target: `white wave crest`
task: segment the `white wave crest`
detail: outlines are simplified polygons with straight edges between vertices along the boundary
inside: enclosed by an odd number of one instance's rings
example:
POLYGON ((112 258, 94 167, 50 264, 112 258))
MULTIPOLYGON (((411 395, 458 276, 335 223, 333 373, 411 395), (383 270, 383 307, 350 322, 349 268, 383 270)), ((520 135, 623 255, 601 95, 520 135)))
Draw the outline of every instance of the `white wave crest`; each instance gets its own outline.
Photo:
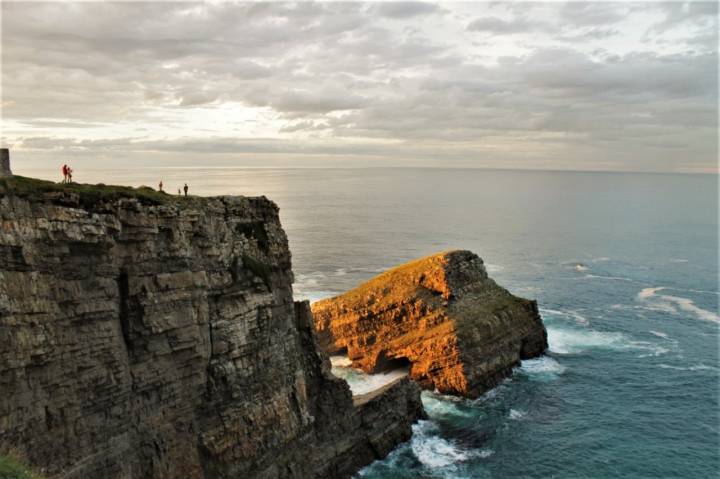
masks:
POLYGON ((548 341, 550 351, 560 354, 576 354, 592 348, 621 349, 627 349, 629 345, 627 338, 622 333, 606 332, 601 332, 593 330, 579 330, 561 329, 548 327, 548 341))
MULTIPOLYGON (((660 345, 654 342, 634 340, 622 333, 616 332, 604 332, 588 329, 572 329, 547 327, 549 351, 562 355, 569 354, 578 354, 590 349, 629 350, 636 350, 644 352, 638 357, 645 357, 658 356, 670 352, 670 348, 665 345, 660 345)), ((676 345, 674 341, 670 345, 673 349, 676 345)))
POLYGON ((519 369, 523 373, 534 376, 555 378, 564 372, 566 368, 556 360, 548 356, 542 356, 542 357, 523 361, 519 369))
POLYGON ((642 289, 637 295, 637 299, 647 305, 649 309, 676 314, 680 314, 681 311, 691 313, 696 317, 705 321, 720 322, 720 316, 715 312, 706 310, 699 307, 691 299, 672 295, 657 294, 658 292, 670 288, 662 287, 652 287, 642 289))
POLYGON ((457 463, 466 461, 474 457, 488 457, 487 452, 483 450, 473 451, 466 450, 454 443, 439 436, 439 431, 436 425, 430 421, 422 420, 412 426, 413 431, 413 435, 410 446, 413 453, 418 460, 426 467, 432 469, 437 469, 446 467, 457 463))
POLYGON ((669 337, 667 334, 667 333, 651 330, 649 332, 654 335, 661 338, 666 339, 670 338, 669 337))
POLYGON ((509 414, 509 418, 512 420, 518 420, 524 417, 527 414, 523 411, 514 409, 510 409, 509 414))
POLYGON ((424 407, 431 418, 446 417, 470 417, 474 414, 469 410, 462 409, 460 405, 468 403, 466 399, 460 397, 443 395, 436 392, 428 392, 426 391, 422 393, 422 401, 424 407))

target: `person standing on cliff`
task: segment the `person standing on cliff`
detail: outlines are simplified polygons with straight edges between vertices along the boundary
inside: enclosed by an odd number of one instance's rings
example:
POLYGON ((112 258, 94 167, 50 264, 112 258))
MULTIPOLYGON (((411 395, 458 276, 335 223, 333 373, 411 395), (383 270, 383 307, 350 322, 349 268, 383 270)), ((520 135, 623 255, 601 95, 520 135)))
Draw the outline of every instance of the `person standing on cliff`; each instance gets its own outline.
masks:
POLYGON ((185 183, 183 188, 184 192, 184 196, 187 196, 188 190, 189 189, 187 183, 185 183))
POLYGON ((67 173, 66 182, 68 183, 72 183, 72 177, 73 171, 71 167, 67 166, 67 173))
POLYGON ((163 192, 163 184, 162 180, 160 180, 159 185, 159 192, 163 192))
POLYGON ((67 164, 64 164, 62 167, 63 180, 62 181, 63 184, 67 183, 68 172, 68 168, 67 164))

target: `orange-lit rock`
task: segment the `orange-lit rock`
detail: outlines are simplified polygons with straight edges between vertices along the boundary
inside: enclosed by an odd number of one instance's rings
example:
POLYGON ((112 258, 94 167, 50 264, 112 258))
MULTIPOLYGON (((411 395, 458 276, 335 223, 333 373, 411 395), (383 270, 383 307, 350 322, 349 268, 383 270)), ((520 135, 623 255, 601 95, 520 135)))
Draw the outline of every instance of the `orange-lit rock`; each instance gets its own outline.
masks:
POLYGON ((498 384, 521 360, 541 355, 547 347, 547 336, 535 302, 514 296, 489 278, 480 257, 468 251, 449 251, 422 258, 392 269, 342 295, 314 303, 312 309, 321 348, 331 354, 346 353, 356 367, 368 373, 378 372, 398 365, 410 365, 410 376, 424 388, 451 394, 475 397, 498 384))

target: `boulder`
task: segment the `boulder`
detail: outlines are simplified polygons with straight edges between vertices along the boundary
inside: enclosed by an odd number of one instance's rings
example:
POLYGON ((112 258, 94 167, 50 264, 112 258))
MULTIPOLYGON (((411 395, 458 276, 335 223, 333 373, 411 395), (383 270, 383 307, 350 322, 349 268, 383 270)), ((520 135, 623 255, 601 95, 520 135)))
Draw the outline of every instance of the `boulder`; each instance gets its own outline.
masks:
POLYGON ((520 360, 540 356, 547 348, 547 335, 535 301, 515 296, 489 278, 481 258, 469 251, 456 250, 438 253, 394 268, 342 295, 314 303, 312 309, 320 347, 329 354, 346 354, 353 362, 353 366, 367 373, 374 373, 400 366, 410 366, 410 377, 425 389, 469 397, 477 397, 509 376, 520 360))

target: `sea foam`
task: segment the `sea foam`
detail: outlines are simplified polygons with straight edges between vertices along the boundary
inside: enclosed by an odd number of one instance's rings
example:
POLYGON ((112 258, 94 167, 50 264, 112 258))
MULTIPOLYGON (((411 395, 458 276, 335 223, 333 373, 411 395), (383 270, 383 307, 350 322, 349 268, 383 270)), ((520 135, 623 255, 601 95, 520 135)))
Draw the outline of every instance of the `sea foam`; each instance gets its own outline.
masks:
POLYGON ((436 392, 423 391, 422 396, 422 402, 428 414, 431 418, 458 417, 473 417, 473 412, 462 406, 468 404, 468 400, 460 397, 444 395, 436 392))
POLYGON ((547 327, 549 348, 553 352, 560 354, 576 354, 592 348, 621 349, 628 349, 629 342, 626 336, 620 333, 610 332, 601 332, 593 330, 563 329, 547 327))
POLYGON ((720 316, 715 312, 698 307, 692 299, 672 295, 658 294, 659 291, 670 289, 665 287, 649 287, 641 290, 637 295, 637 299, 642 302, 650 309, 678 315, 681 311, 691 313, 697 318, 707 321, 720 322, 720 316))
POLYGON ((519 371, 529 376, 541 379, 547 378, 552 379, 556 378, 566 370, 566 368, 556 360, 548 356, 543 356, 539 358, 527 360, 523 360, 521 365, 519 371))
POLYGON ((336 363, 333 366, 332 371, 334 375, 343 379, 348 383, 353 395, 360 395, 369 393, 382 387, 402 377, 407 376, 408 372, 408 368, 403 368, 390 371, 384 373, 368 374, 350 367, 343 366, 339 365, 348 363, 341 359, 335 359, 336 363))
POLYGON ((439 436, 439 428, 431 421, 422 420, 412 426, 413 434, 410 445, 412 451, 415 457, 426 467, 430 469, 440 469, 477 457, 488 457, 493 453, 486 450, 468 450, 453 442, 439 436))
POLYGON ((564 311, 546 308, 539 308, 540 312, 543 314, 553 315, 572 319, 579 324, 588 326, 589 322, 587 318, 576 311, 568 310, 570 311, 564 311))

